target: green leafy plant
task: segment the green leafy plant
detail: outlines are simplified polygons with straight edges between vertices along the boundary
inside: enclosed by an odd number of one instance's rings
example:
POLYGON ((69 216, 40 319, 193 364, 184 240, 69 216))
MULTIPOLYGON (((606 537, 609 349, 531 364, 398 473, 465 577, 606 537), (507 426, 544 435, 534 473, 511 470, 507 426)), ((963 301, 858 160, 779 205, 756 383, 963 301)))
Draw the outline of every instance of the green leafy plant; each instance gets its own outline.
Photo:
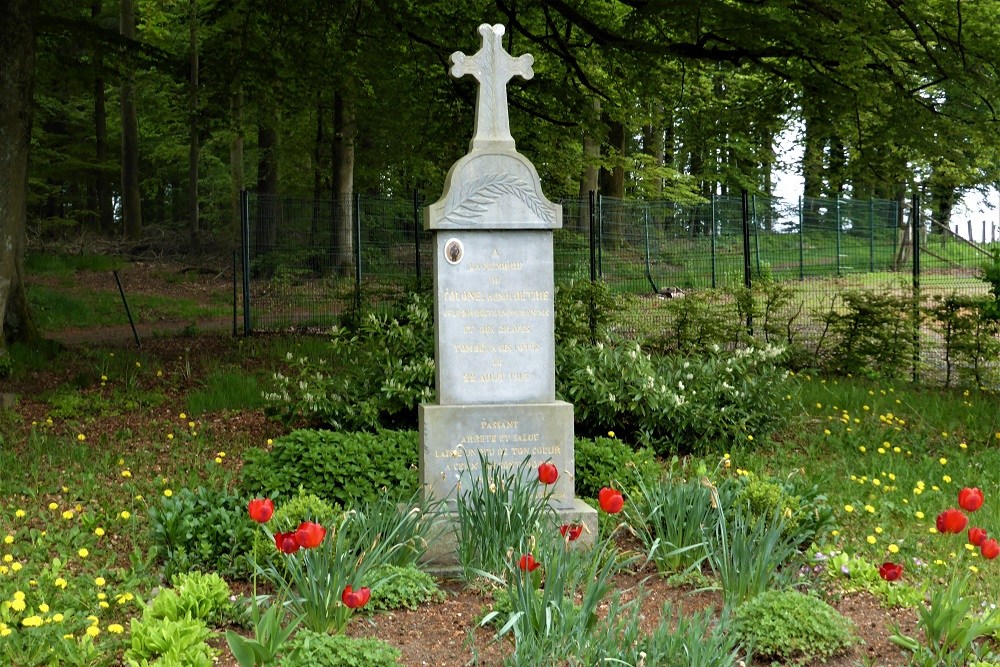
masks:
POLYGON ((423 604, 444 601, 445 595, 432 576, 412 565, 405 566, 385 565, 375 568, 365 577, 364 582, 371 590, 371 598, 367 608, 373 611, 393 610, 403 608, 414 610, 423 604))
POLYGON ((246 499, 228 491, 199 487, 194 490, 183 488, 149 508, 149 535, 152 547, 163 561, 164 573, 168 578, 179 572, 195 570, 215 571, 224 575, 246 574, 249 568, 245 556, 250 550, 254 534, 252 523, 246 517, 246 499))
POLYGON ((380 315, 370 313, 359 321, 355 330, 335 326, 331 333, 330 345, 323 359, 289 356, 292 374, 275 373, 272 390, 263 394, 271 412, 289 423, 299 421, 346 430, 374 430, 379 427, 412 428, 416 423, 416 410, 419 403, 433 400, 434 364, 434 341, 429 298, 411 293, 392 314, 380 315))
POLYGON ((607 284, 600 281, 574 280, 557 285, 554 302, 554 323, 555 339, 558 345, 570 340, 586 341, 597 340, 606 340, 609 332, 619 320, 621 314, 627 307, 627 301, 623 299, 624 295, 615 295, 607 284))
POLYGON ((243 470, 243 486, 250 494, 289 499, 298 493, 313 494, 326 501, 346 506, 358 501, 376 499, 383 488, 397 489, 401 493, 413 493, 417 487, 416 467, 418 439, 415 431, 381 431, 377 434, 340 432, 300 429, 276 439, 271 450, 253 450, 246 455, 243 470))
POLYGON ((286 649, 286 642, 302 621, 302 616, 294 618, 282 627, 285 614, 284 607, 279 604, 271 604, 265 613, 261 614, 259 605, 254 599, 251 610, 251 621, 254 631, 254 639, 248 639, 230 630, 225 633, 227 642, 240 667, 272 667, 278 664, 278 658, 286 649))
POLYGON ((867 375, 873 377, 895 377, 904 372, 912 356, 916 332, 920 325, 920 311, 913 299, 879 291, 847 291, 841 295, 842 308, 830 309, 823 318, 831 338, 829 350, 824 350, 825 336, 817 343, 816 354, 827 371, 839 374, 867 375))
POLYGON ((176 620, 187 617, 204 621, 208 623, 217 622, 230 604, 229 597, 231 592, 227 583, 216 573, 207 574, 196 571, 189 573, 179 573, 172 578, 172 588, 163 588, 150 604, 145 613, 150 617, 156 619, 176 620))
POLYGON ((951 578, 947 586, 938 588, 933 591, 928 605, 919 607, 916 628, 923 635, 922 639, 902 634, 896 625, 889 640, 912 653, 911 664, 921 667, 959 667, 967 664, 972 657, 979 659, 996 659, 996 655, 992 654, 982 641, 1000 631, 1000 609, 993 607, 981 613, 973 613, 975 601, 965 593, 969 578, 957 576, 951 578))
POLYGON ((785 534, 783 516, 779 513, 753 520, 742 510, 736 508, 727 519, 718 521, 714 535, 710 536, 709 563, 717 576, 726 604, 733 607, 745 602, 770 589, 781 585, 789 576, 781 570, 797 552, 792 542, 785 534))
POLYGON ((635 485, 634 479, 638 478, 649 484, 655 483, 662 472, 652 451, 646 447, 635 451, 622 440, 610 437, 599 437, 594 439, 580 438, 575 439, 575 491, 577 496, 595 499, 601 488, 620 484, 623 491, 631 495, 635 485))
POLYGON ((361 544, 377 544, 388 539, 395 547, 385 555, 385 564, 404 568, 415 564, 423 555, 427 547, 427 538, 431 525, 430 517, 436 513, 442 504, 438 501, 426 506, 421 499, 421 492, 417 491, 407 496, 384 490, 372 499, 356 504, 347 527, 349 539, 361 544))
POLYGON ((821 599, 793 590, 773 590, 764 592, 736 608, 734 615, 734 630, 750 644, 757 655, 786 663, 804 665, 829 658, 858 642, 854 624, 821 599))
POLYGON ((212 634, 204 622, 198 619, 184 618, 173 620, 145 615, 140 619, 131 619, 131 641, 130 646, 123 656, 130 667, 147 667, 151 665, 182 665, 192 667, 211 667, 216 651, 210 647, 206 641, 212 634))
POLYGON ((514 469, 503 467, 487 459, 483 453, 479 451, 479 474, 471 476, 469 488, 461 490, 457 496, 457 556, 464 578, 468 581, 487 573, 499 575, 507 571, 510 553, 525 537, 533 534, 551 518, 552 511, 548 504, 549 496, 544 487, 527 474, 530 459, 526 458, 514 469))
POLYGON ((342 635, 329 635, 308 630, 300 630, 289 644, 290 653, 282 660, 282 667, 386 667, 398 665, 402 653, 396 648, 378 639, 362 639, 349 637, 342 635))

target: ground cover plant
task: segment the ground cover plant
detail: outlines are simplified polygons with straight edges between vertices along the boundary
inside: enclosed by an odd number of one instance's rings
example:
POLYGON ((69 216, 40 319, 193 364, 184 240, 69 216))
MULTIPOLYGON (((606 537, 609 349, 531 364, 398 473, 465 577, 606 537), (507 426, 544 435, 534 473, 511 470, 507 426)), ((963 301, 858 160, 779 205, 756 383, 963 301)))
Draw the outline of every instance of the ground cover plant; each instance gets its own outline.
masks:
MULTIPOLYGON (((221 665, 244 664, 222 634, 226 630, 286 658, 342 653, 390 663, 396 653, 383 645, 350 643, 361 637, 376 637, 400 650, 403 663, 464 664, 478 655, 483 664, 529 664, 556 645, 585 663, 613 653, 632 665, 696 649, 692 637, 711 638, 712 652, 689 664, 733 664, 748 653, 764 654, 732 620, 758 597, 756 582, 724 573, 725 553, 774 556, 758 570, 780 575, 763 583, 764 594, 803 588, 853 620, 865 642, 838 649, 830 664, 926 664, 958 654, 988 663, 997 651, 989 605, 1000 593, 1000 575, 991 540, 1000 535, 1000 421, 990 389, 931 390, 903 383, 796 372, 783 377, 776 404, 783 417, 766 430, 736 429, 698 455, 656 460, 628 430, 612 427, 578 441, 578 488, 616 513, 603 512, 593 563, 561 560, 577 527, 519 536, 489 568, 518 601, 484 628, 477 623, 496 595, 472 575, 467 586, 433 579, 413 566, 420 549, 419 534, 404 526, 395 501, 409 497, 410 453, 391 480, 378 483, 370 443, 397 442, 415 450, 414 434, 341 432, 325 452, 342 466, 335 496, 307 486, 321 477, 281 456, 288 443, 327 439, 290 430, 249 399, 194 414, 188 397, 233 367, 258 378, 289 370, 289 357, 321 355, 327 343, 306 338, 230 340, 206 337, 195 347, 190 339, 154 341, 140 352, 121 347, 78 350, 16 367, 8 384, 21 400, 0 414, 0 537, 0 661, 14 665, 141 663, 175 654, 193 664, 215 655, 221 665), (396 563, 327 583, 315 596, 333 616, 353 608, 343 635, 314 634, 299 616, 253 596, 255 573, 257 595, 306 599, 302 589, 314 576, 283 588, 297 576, 288 566, 320 553, 318 546, 283 554, 247 511, 251 498, 274 501, 273 532, 294 535, 304 523, 325 527, 323 548, 374 543, 369 536, 397 529, 396 563), (691 536, 672 534, 677 524, 655 518, 678 489, 698 498, 708 529, 691 536), (555 597, 560 581, 581 594, 594 585, 598 622, 555 597), (566 631, 558 640, 541 625, 502 631, 514 613, 544 619, 548 608, 566 631), (218 607, 220 587, 183 579, 196 568, 231 587, 237 602, 218 607), (789 555, 755 547, 754 531, 795 545, 789 555), (936 519, 951 509, 967 517, 962 533, 942 532, 936 519), (249 564, 273 562, 276 585, 249 564), (462 636, 453 646, 428 639, 427 632, 462 636), (395 512, 365 510, 364 497, 395 512), (573 584, 570 573, 594 571, 573 584), (406 639, 419 628, 425 640, 406 639), (277 482, 294 469, 295 481, 277 482), (454 626, 456 607, 466 620, 454 626)), ((796 655, 791 637, 771 655, 796 655)), ((794 634, 786 622, 769 642, 794 634)), ((710 392, 689 395, 709 405, 710 392)), ((526 491, 545 494, 538 481, 526 491)))

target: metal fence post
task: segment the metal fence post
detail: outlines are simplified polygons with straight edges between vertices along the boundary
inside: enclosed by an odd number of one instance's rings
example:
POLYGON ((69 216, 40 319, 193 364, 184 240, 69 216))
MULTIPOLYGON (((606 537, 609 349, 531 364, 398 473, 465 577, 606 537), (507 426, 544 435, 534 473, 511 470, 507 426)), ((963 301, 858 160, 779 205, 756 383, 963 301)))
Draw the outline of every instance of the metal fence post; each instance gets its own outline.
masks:
MULTIPOLYGON (((741 192, 742 216, 743 256, 744 280, 744 285, 748 291, 752 289, 751 261, 750 256, 749 202, 748 193, 745 189, 741 192)), ((753 336, 753 330, 752 309, 747 314, 747 329, 749 334, 753 336)))
POLYGON ((415 274, 417 289, 420 289, 421 281, 420 233, 421 222, 420 217, 419 195, 418 191, 415 187, 413 190, 413 211, 414 233, 415 274))
POLYGON ((595 296, 593 286, 597 280, 597 250, 596 243, 597 239, 596 220, 596 194, 594 190, 590 190, 588 199, 589 229, 590 263, 590 277, 592 289, 590 291, 590 301, 588 311, 589 328, 591 336, 592 343, 596 341, 596 307, 595 296))
POLYGON ((835 195, 835 211, 836 233, 836 274, 839 278, 841 274, 841 219, 839 195, 835 195))
POLYGON ((870 196, 869 203, 869 228, 870 234, 869 238, 870 244, 870 262, 869 271, 873 273, 875 264, 874 261, 875 234, 874 219, 874 201, 870 196))
POLYGON ((649 225, 650 217, 648 204, 643 204, 643 225, 644 235, 645 259, 646 277, 652 288, 654 294, 659 294, 659 289, 652 276, 651 267, 651 258, 649 238, 649 225))
POLYGON ((757 276, 761 277, 761 266, 759 240, 759 226, 756 205, 756 195, 751 195, 751 221, 753 228, 754 247, 756 270, 757 276))
POLYGON ((354 197, 355 239, 355 312, 360 314, 361 304, 362 257, 361 220, 360 193, 355 193, 354 197))
POLYGON ((800 282, 804 280, 804 222, 803 199, 800 195, 798 199, 799 236, 799 264, 800 282))
POLYGON ((251 322, 250 272, 250 232, 249 209, 249 196, 247 190, 241 190, 240 197, 241 239, 242 263, 243 318, 243 335, 249 335, 252 329, 251 322))
POLYGON ((717 224, 716 197, 715 193, 711 194, 711 233, 710 237, 711 249, 711 285, 714 290, 717 286, 717 232, 716 228, 717 224))
POLYGON ((603 279, 603 195, 599 194, 597 196, 597 274, 599 278, 603 279))
POLYGON ((238 253, 235 249, 232 253, 232 336, 235 338, 237 334, 237 278, 238 253))
POLYGON ((920 213, 920 196, 916 192, 912 196, 911 207, 912 265, 913 297, 913 359, 912 374, 914 383, 919 381, 920 344, 919 330, 920 326, 919 308, 920 298, 920 228, 921 224, 920 213))

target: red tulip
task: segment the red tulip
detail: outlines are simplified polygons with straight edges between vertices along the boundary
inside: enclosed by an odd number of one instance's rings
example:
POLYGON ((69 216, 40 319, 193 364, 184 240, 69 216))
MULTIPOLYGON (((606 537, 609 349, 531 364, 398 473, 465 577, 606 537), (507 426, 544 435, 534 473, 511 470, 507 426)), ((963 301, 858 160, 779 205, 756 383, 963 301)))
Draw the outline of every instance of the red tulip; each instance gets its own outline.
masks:
POLYGON ((348 607, 352 609, 356 609, 365 605, 370 600, 371 590, 367 587, 363 587, 354 592, 351 585, 347 585, 342 594, 342 602, 348 607))
POLYGON ((995 559, 1000 553, 1000 545, 997 540, 992 538, 990 539, 984 539, 980 546, 982 556, 989 560, 995 559))
POLYGON ((979 527, 971 527, 968 532, 968 543, 976 546, 981 546, 987 535, 986 531, 979 527))
POLYGON ((617 514, 623 507, 624 502, 622 494, 618 491, 604 486, 599 492, 598 498, 601 509, 610 514, 617 514))
POLYGON ((268 522, 274 512, 275 507, 273 501, 269 498, 258 498, 250 501, 248 505, 248 511, 252 520, 259 523, 264 523, 268 522))
POLYGON ((541 483, 547 485, 555 483, 558 477, 558 472, 557 468, 553 463, 546 462, 539 465, 538 470, 538 478, 541 483))
POLYGON ((565 524, 560 527, 560 533, 570 541, 574 541, 579 538, 583 530, 583 524, 565 524))
POLYGON ((959 492, 958 499, 959 505, 965 510, 969 512, 974 512, 980 508, 984 501, 984 496, 982 492, 979 488, 970 488, 966 487, 959 492))
POLYGON ((314 548, 319 546, 322 542, 326 533, 326 529, 318 523, 308 522, 302 522, 294 534, 296 540, 301 547, 306 548, 314 548))
POLYGON ((523 571, 532 572, 542 564, 535 560, 531 554, 522 554, 518 563, 519 568, 523 571))
POLYGON ((294 553, 299 550, 300 545, 296 539, 296 532, 288 532, 284 533, 278 532, 274 536, 276 547, 281 551, 286 554, 294 553))
POLYGON ((903 569, 903 565, 890 562, 885 562, 880 566, 879 571, 881 578, 887 581, 894 581, 899 579, 902 575, 903 569))
POLYGON ((949 508, 938 515, 936 521, 936 525, 939 532, 944 533, 959 533, 964 530, 968 522, 968 518, 959 510, 953 508, 949 508))

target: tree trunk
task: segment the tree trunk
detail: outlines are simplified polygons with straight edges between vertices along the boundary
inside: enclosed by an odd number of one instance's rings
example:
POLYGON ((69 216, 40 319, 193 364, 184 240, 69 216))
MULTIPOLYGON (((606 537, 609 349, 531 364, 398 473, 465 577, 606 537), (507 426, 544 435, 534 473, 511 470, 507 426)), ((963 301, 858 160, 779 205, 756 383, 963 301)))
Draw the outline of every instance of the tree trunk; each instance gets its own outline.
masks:
POLYGON ((337 90, 334 95, 333 162, 333 183, 335 204, 334 209, 331 251, 331 265, 335 273, 342 276, 350 275, 353 268, 353 243, 361 240, 354 238, 352 219, 353 197, 353 177, 355 157, 354 146, 356 127, 352 101, 343 90, 337 90))
POLYGON ((609 148, 608 152, 616 161, 609 167, 602 167, 600 174, 600 188, 603 195, 616 198, 624 198, 624 187, 625 177, 624 158, 626 151, 626 133, 624 124, 620 121, 606 118, 606 122, 608 126, 608 135, 606 143, 609 148))
POLYGON ((35 65, 35 25, 38 3, 32 0, 6 0, 0 7, 0 94, 0 331, 0 358, 6 356, 6 344, 16 341, 37 345, 40 335, 30 313, 24 278, 24 256, 26 240, 27 198, 28 179, 27 172, 31 138, 35 65))
MULTIPOLYGON (((105 89, 105 81, 102 73, 103 65, 103 55, 99 46, 94 56, 97 72, 94 82, 94 107, 95 143, 97 167, 95 175, 96 195, 98 218, 98 228, 103 235, 111 235, 114 230, 113 208, 110 175, 108 170, 107 117, 105 89)), ((92 18, 98 18, 103 10, 101 0, 95 0, 92 4, 91 11, 92 18)))
MULTIPOLYGON (((129 239, 136 240, 142 235, 142 219, 139 180, 138 134, 137 113, 135 103, 134 68, 127 56, 121 83, 122 151, 121 178, 122 182, 122 208, 125 233, 129 239)), ((121 0, 120 28, 122 36, 127 40, 135 40, 135 25, 134 0, 121 0)))
MULTIPOLYGON (((582 138, 583 150, 583 169, 581 177, 579 196, 585 202, 589 202, 590 193, 598 191, 599 185, 598 178, 599 174, 600 140, 590 132, 585 130, 582 138)), ((583 233, 589 230, 589 204, 580 206, 579 213, 576 223, 576 231, 583 233)), ((593 103, 595 115, 599 115, 601 106, 600 99, 595 99, 593 103)))
POLYGON ((196 252, 200 250, 199 233, 200 229, 199 214, 199 199, 198 186, 199 170, 198 165, 200 149, 198 116, 199 106, 199 61, 198 38, 198 11, 197 0, 190 0, 189 38, 190 42, 189 139, 189 170, 188 174, 189 208, 188 214, 190 239, 192 248, 196 252))
POLYGON ((232 227, 237 230, 241 229, 242 220, 240 195, 245 188, 243 118, 243 93, 241 87, 234 95, 232 101, 232 119, 234 126, 234 134, 230 148, 230 168, 233 188, 232 195, 232 227))
POLYGON ((326 143, 324 127, 324 118, 326 111, 321 94, 317 94, 316 129, 313 156, 313 174, 314 178, 313 201, 310 228, 310 247, 315 247, 319 239, 319 221, 323 212, 321 203, 324 198, 325 190, 323 180, 323 154, 326 143))
POLYGON ((257 204, 254 224, 253 259, 258 261, 259 270, 263 272, 263 277, 270 277, 275 267, 271 262, 263 261, 265 256, 273 250, 276 243, 278 220, 280 216, 280 201, 278 195, 277 117, 272 109, 264 124, 258 127, 258 146, 259 152, 257 190, 257 204))

